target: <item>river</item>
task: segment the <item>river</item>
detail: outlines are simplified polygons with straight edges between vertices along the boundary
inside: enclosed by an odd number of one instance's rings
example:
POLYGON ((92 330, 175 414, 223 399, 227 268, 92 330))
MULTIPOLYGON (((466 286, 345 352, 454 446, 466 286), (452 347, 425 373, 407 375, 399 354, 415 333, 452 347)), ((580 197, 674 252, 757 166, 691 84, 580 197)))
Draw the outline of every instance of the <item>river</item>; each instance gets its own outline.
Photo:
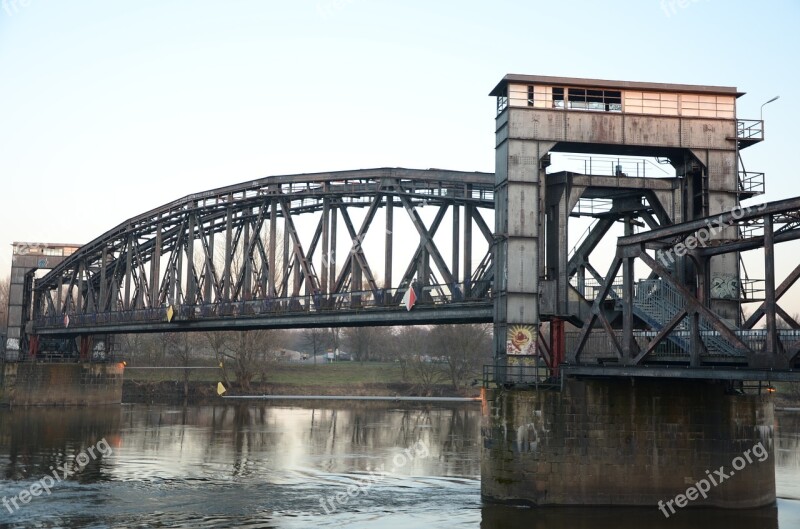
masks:
POLYGON ((779 500, 776 507, 744 511, 686 509, 666 520, 656 508, 524 508, 482 504, 480 497, 480 406, 476 404, 442 405, 334 402, 311 405, 248 404, 180 407, 133 405, 99 408, 20 408, 0 410, 0 500, 0 528, 266 528, 456 528, 641 529, 705 527, 794 529, 800 527, 800 413, 778 413, 775 461, 779 500))

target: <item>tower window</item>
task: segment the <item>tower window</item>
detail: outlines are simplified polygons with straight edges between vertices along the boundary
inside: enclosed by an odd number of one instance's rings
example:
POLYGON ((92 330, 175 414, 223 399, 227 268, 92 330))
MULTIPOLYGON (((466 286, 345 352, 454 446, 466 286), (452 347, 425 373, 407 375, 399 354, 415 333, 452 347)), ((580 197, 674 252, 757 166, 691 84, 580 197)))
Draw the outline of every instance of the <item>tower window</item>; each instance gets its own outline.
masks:
POLYGON ((622 112, 621 92, 617 90, 610 90, 579 88, 568 88, 568 108, 573 109, 596 111, 605 111, 622 112))
POLYGON ((498 96, 497 99, 497 114, 499 114, 508 107, 508 101, 510 99, 506 96, 498 96))
POLYGON ((552 90, 553 104, 554 108, 565 108, 564 101, 564 87, 553 87, 552 90))

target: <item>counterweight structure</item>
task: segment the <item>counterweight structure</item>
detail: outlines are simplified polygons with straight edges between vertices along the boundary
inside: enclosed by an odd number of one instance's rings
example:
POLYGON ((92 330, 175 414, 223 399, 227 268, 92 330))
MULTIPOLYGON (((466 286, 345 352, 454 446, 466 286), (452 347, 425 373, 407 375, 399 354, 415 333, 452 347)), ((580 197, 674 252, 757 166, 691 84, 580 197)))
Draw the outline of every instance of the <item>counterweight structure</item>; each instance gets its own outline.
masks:
MULTIPOLYGON (((499 364, 516 365, 519 357, 540 353, 554 370, 559 366, 607 367, 665 363, 689 366, 790 367, 797 355, 798 337, 794 331, 777 332, 776 311, 796 330, 799 325, 775 303, 773 245, 780 230, 784 240, 794 239, 799 202, 794 199, 769 208, 763 205, 747 208, 742 202, 764 192, 764 174, 744 171, 740 151, 763 140, 763 121, 738 119, 735 101, 744 94, 733 87, 683 85, 567 78, 509 74, 489 94, 497 98, 496 147, 495 353, 499 364), (753 281, 742 276, 739 251, 765 245, 766 281, 762 289, 752 289, 753 281), (592 218, 592 223, 570 252, 570 218, 592 218), (563 152, 583 161, 583 171, 554 170, 553 159, 563 152), (759 301, 756 291, 766 294, 754 317, 744 318, 742 305, 759 301), (599 252, 615 254, 607 272, 593 265, 599 252), (762 315, 767 319, 766 331, 750 331, 762 315), (635 276, 635 261, 640 261, 647 275, 635 276), (623 238, 608 236, 619 222, 623 238), (659 165, 670 168, 669 177, 657 169, 659 165), (544 321, 549 339, 539 329, 544 321)), ((784 293, 798 277, 795 270, 781 288, 784 293)))

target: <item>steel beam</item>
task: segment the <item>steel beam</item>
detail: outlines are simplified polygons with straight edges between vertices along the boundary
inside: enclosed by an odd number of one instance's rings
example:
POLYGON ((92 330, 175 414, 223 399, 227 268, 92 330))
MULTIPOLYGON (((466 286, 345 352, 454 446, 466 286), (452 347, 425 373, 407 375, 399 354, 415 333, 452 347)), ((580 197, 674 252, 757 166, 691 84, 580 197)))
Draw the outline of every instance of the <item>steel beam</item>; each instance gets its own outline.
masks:
POLYGON ((617 219, 616 215, 609 215, 600 218, 581 243, 569 261, 567 268, 567 277, 573 277, 577 271, 579 266, 587 262, 589 256, 600 242, 611 227, 613 226, 617 219))
MULTIPOLYGON (((775 290, 775 303, 800 279, 800 264, 798 264, 786 278, 781 283, 775 290)), ((744 329, 752 329, 757 322, 765 315, 765 303, 762 303, 746 321, 743 326, 744 329)))
MULTIPOLYGON (((400 199, 417 231, 425 243, 425 249, 436 265, 442 277, 442 280, 445 284, 452 285, 456 283, 447 265, 441 255, 419 214, 406 196, 401 196, 400 199)), ((477 223, 477 215, 475 219, 477 223)))
POLYGON ((452 259, 451 257, 452 268, 451 272, 453 277, 454 283, 457 283, 460 276, 459 272, 460 242, 460 208, 457 204, 453 206, 452 229, 452 259))
POLYGON ((330 199, 326 197, 323 201, 323 206, 321 224, 322 222, 322 244, 321 275, 321 290, 324 294, 328 294, 329 266, 330 252, 329 248, 330 236, 330 199))
POLYGON ((479 303, 468 303, 450 306, 443 310, 441 307, 432 308, 418 307, 411 311, 401 307, 366 309, 340 309, 320 312, 280 313, 246 317, 222 318, 211 320, 181 320, 150 322, 125 322, 100 326, 94 325, 83 327, 79 325, 71 325, 67 334, 64 328, 45 328, 37 329, 37 334, 44 336, 68 336, 74 334, 87 334, 150 333, 267 329, 283 329, 329 327, 385 326, 406 325, 488 323, 492 321, 493 307, 489 300, 479 303))
POLYGON ((658 229, 625 237, 621 237, 618 241, 618 246, 624 246, 637 245, 649 242, 688 235, 712 225, 732 225, 736 223, 760 218, 769 215, 782 214, 788 212, 800 212, 800 196, 790 199, 771 202, 734 211, 662 227, 658 229))
POLYGON ((717 380, 776 382, 795 382, 800 381, 800 370, 792 370, 776 371, 766 369, 762 370, 744 367, 740 368, 727 366, 723 367, 698 367, 664 366, 605 366, 562 366, 562 372, 565 377, 580 376, 604 377, 667 378, 717 380))
POLYGON ((775 272, 774 247, 773 217, 767 214, 764 218, 764 255, 765 277, 765 293, 764 310, 766 318, 766 330, 765 353, 769 355, 777 355, 779 352, 779 342, 777 334, 776 319, 775 272))
POLYGON ((385 229, 384 252, 384 288, 388 290, 392 288, 393 248, 394 222, 394 199, 392 195, 387 195, 385 209, 385 229))
MULTIPOLYGON (((623 259, 620 257, 616 257, 611 264, 608 272, 602 283, 602 287, 593 303, 589 320, 582 326, 575 349, 568 354, 568 362, 573 363, 577 363, 590 334, 601 313, 601 305, 608 295, 610 291, 617 273, 621 267, 623 259)), ((611 332, 616 349, 622 350, 611 332)), ((604 329, 607 325, 607 321, 604 322, 604 329)))

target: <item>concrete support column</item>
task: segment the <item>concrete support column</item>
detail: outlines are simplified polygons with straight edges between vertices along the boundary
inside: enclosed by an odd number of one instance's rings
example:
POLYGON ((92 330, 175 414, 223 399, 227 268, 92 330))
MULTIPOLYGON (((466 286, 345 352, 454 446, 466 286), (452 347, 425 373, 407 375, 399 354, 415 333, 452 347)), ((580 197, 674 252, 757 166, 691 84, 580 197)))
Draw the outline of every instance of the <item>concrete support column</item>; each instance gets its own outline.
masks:
POLYGON ((26 280, 27 268, 16 266, 17 256, 14 256, 11 273, 8 303, 7 338, 6 343, 6 360, 11 361, 17 361, 21 358, 22 339, 24 328, 23 314, 24 310, 23 301, 26 280))
POLYGON ((495 290, 495 355, 497 363, 504 364, 508 354, 534 354, 539 322, 539 281, 542 265, 539 256, 543 198, 541 190, 545 169, 540 163, 542 157, 546 155, 552 144, 522 139, 507 138, 505 113, 497 117, 498 125, 496 155, 495 233, 498 238, 494 256, 496 269, 495 290))
MULTIPOLYGON (((74 248, 74 245, 50 245, 39 243, 15 243, 13 251, 8 306, 8 312, 6 348, 6 360, 12 362, 23 360, 28 353, 36 350, 36 342, 33 348, 29 347, 25 334, 25 328, 32 316, 31 311, 33 307, 33 275, 36 270, 46 270, 51 269, 61 263, 66 258, 62 255, 45 255, 44 248, 61 249, 65 247, 74 248)), ((57 291, 54 295, 57 312, 61 310, 61 282, 57 291)))
POLYGON ((553 377, 558 377, 560 364, 565 360, 565 344, 564 321, 554 317, 550 322, 550 341, 551 363, 551 372, 553 377))
POLYGON ((752 508, 774 504, 776 498, 773 436, 773 400, 771 394, 736 394, 726 391, 726 383, 696 380, 626 379, 566 380, 562 390, 489 390, 484 394, 483 443, 481 471, 483 500, 533 505, 617 505, 640 506, 656 509, 683 494, 691 487, 702 486, 707 495, 696 495, 690 503, 693 507, 752 508), (723 483, 701 483, 721 467, 729 477, 723 483))
MULTIPOLYGON (((731 212, 740 205, 738 192, 739 184, 736 144, 731 141, 730 149, 692 149, 692 153, 703 166, 699 169, 701 177, 698 183, 699 188, 694 191, 702 195, 701 203, 694 204, 694 210, 688 213, 688 218, 697 218, 708 215, 713 216, 731 212)), ((732 253, 712 257, 708 265, 710 300, 709 308, 730 324, 736 324, 739 320, 739 300, 741 296, 741 280, 739 270, 739 253, 732 253)), ((728 227, 721 230, 710 230, 711 240, 737 240, 740 235, 735 227, 728 227)), ((690 201, 687 207, 693 207, 690 201)))
POLYGON ((16 363, 0 365, 0 376, 3 380, 0 390, 0 406, 68 406, 72 405, 93 406, 116 404, 121 403, 124 371, 124 365, 117 363, 16 363))

